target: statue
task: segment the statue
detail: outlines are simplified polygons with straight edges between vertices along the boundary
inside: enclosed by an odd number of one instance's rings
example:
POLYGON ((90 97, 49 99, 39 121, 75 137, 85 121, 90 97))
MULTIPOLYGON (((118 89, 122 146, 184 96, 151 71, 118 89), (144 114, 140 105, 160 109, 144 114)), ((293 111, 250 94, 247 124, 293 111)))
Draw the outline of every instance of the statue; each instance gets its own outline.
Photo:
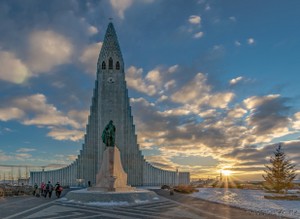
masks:
POLYGON ((113 126, 113 122, 111 119, 110 121, 106 126, 103 131, 102 136, 102 140, 104 144, 108 147, 114 147, 115 145, 115 133, 116 129, 114 125, 113 126))

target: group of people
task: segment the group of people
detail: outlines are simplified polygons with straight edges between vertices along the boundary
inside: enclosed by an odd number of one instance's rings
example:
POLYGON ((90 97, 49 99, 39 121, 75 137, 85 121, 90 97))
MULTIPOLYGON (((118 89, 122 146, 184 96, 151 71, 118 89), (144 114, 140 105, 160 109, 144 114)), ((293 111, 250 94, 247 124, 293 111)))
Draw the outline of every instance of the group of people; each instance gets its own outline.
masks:
POLYGON ((55 186, 52 185, 50 181, 49 180, 47 184, 43 182, 41 184, 40 188, 40 192, 39 192, 37 183, 35 183, 34 188, 33 196, 34 195, 38 197, 43 196, 46 198, 48 196, 50 199, 52 195, 53 190, 54 192, 55 190, 55 194, 57 198, 60 198, 63 188, 58 181, 55 185, 55 186))

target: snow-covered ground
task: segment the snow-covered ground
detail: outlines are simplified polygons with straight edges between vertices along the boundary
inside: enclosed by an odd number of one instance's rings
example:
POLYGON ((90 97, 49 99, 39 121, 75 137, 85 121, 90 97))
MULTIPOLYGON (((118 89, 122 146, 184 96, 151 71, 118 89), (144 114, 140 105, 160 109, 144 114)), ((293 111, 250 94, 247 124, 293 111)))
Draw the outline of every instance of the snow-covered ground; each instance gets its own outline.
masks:
POLYGON ((214 202, 226 204, 249 210, 256 211, 267 214, 271 214, 275 215, 288 217, 293 218, 300 218, 300 201, 290 201, 274 200, 264 199, 264 195, 268 195, 264 191, 260 190, 250 190, 234 189, 212 188, 199 188, 199 192, 191 194, 191 196, 207 200, 214 202))

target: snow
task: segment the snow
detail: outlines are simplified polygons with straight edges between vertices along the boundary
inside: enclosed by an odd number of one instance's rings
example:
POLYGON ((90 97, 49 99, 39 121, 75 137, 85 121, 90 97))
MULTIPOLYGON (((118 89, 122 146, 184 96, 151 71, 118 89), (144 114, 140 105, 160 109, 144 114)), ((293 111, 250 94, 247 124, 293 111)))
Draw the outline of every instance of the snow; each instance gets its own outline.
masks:
POLYGON ((191 194, 191 196, 202 199, 210 201, 229 205, 265 214, 270 214, 292 218, 300 218, 300 201, 291 201, 275 200, 265 199, 263 195, 270 195, 261 190, 250 190, 218 188, 199 188, 199 192, 191 194))
POLYGON ((117 191, 119 192, 112 191, 110 192, 98 190, 88 190, 88 188, 82 188, 84 189, 70 191, 76 193, 95 194, 104 194, 102 193, 109 194, 118 194, 131 193, 129 194, 136 193, 142 193, 149 192, 151 191, 139 188, 134 190, 128 191, 117 191))

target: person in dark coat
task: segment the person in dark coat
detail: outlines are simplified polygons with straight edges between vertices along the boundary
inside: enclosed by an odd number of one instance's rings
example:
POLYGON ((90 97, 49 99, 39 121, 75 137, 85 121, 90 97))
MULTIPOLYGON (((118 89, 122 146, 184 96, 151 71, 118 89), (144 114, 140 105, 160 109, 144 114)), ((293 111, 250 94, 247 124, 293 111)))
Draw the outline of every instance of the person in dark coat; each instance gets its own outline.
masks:
POLYGON ((59 182, 57 182, 55 186, 56 197, 59 198, 60 198, 61 193, 63 189, 59 182))
POLYGON ((36 195, 38 190, 38 186, 36 182, 34 185, 33 197, 34 196, 36 195))
POLYGON ((49 198, 51 198, 53 190, 53 186, 49 180, 46 186, 45 195, 45 199, 47 196, 47 194, 49 198))

